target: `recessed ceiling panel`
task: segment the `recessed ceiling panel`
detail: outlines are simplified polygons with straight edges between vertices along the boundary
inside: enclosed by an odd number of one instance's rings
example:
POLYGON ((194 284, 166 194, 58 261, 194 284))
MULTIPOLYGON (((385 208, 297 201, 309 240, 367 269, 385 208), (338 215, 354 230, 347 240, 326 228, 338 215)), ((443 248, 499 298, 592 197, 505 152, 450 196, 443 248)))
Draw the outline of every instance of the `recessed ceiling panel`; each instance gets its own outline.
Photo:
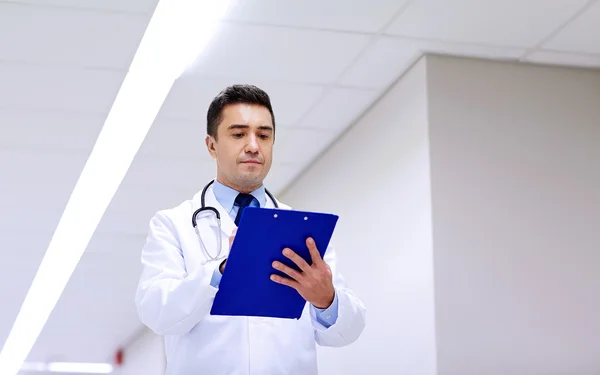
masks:
POLYGON ((100 10, 119 12, 146 13, 152 13, 158 3, 158 0, 99 0, 95 1, 87 0, 2 0, 6 2, 16 3, 28 6, 34 5, 34 6, 69 8, 81 9, 100 10))
POLYGON ((159 116, 172 118, 194 120, 205 134, 206 122, 206 113, 211 102, 216 95, 228 86, 235 84, 252 84, 264 90, 270 97, 276 119, 276 123, 285 126, 293 125, 317 102, 324 91, 324 85, 295 84, 274 82, 266 78, 259 79, 247 77, 230 78, 224 77, 220 78, 208 77, 198 70, 198 75, 186 75, 177 81, 174 85, 162 108, 159 116))
POLYGON ((398 9, 403 6, 406 0, 379 0, 375 2, 368 0, 352 0, 351 4, 346 0, 332 0, 328 1, 314 0, 239 0, 227 15, 229 20, 285 26, 304 27, 328 30, 341 30, 371 33, 375 33, 387 23, 398 9))
POLYGON ((447 41, 466 42, 500 46, 507 46, 532 48, 579 11, 589 0, 530 0, 526 1, 518 0, 487 1, 475 0, 426 0, 424 1, 413 1, 397 20, 388 28, 387 33, 396 35, 447 41))
POLYGON ((18 4, 0 2, 0 60, 79 67, 105 68, 126 70, 130 64, 149 21, 150 17, 144 14, 128 14, 109 12, 99 12, 82 10, 25 6, 18 4))
POLYGON ((600 55, 600 2, 596 2, 593 6, 584 13, 570 23, 553 38, 542 46, 543 48, 571 52, 593 53, 600 55))
POLYGON ((190 73, 223 77, 236 81, 275 81, 291 83, 333 83, 339 76, 345 67, 352 61, 368 42, 370 36, 336 32, 303 30, 256 25, 224 23, 213 40, 198 60, 190 73))
POLYGON ((68 112, 91 112, 106 116, 112 105, 125 76, 125 72, 105 70, 81 69, 75 69, 23 64, 5 63, 0 62, 0 106, 4 108, 34 110, 54 110, 68 112))

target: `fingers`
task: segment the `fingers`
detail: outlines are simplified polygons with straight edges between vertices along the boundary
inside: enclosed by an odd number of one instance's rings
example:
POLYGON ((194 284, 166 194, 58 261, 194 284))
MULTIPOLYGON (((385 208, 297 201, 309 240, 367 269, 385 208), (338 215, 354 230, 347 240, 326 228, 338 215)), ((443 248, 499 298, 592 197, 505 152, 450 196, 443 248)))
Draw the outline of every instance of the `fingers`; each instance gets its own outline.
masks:
POLYGON ((297 281, 300 281, 302 277, 302 274, 288 266, 280 262, 276 261, 274 262, 273 263, 273 267, 289 276, 291 278, 297 281))
POLYGON ((295 289, 297 289, 299 285, 297 281, 290 279, 277 275, 271 275, 271 280, 277 283, 291 287, 295 289))
POLYGON ((316 246, 315 240, 309 237, 306 241, 306 244, 309 250, 313 264, 318 262, 322 260, 321 256, 316 246))
POLYGON ((310 265, 301 257, 290 249, 285 249, 283 252, 284 255, 295 263, 303 272, 307 272, 310 268, 310 265))

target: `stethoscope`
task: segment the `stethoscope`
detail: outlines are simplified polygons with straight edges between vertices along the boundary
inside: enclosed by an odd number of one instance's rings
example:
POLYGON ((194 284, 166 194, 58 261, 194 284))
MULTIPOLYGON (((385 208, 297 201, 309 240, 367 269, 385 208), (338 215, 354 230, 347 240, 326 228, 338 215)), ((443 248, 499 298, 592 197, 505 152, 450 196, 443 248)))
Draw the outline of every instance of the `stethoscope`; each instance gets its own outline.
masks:
MULTIPOLYGON (((221 220, 220 214, 218 210, 214 207, 205 205, 205 195, 208 188, 213 184, 215 180, 211 180, 203 189, 201 193, 201 207, 196 210, 195 211, 192 216, 192 224, 200 242, 202 248, 205 253, 210 260, 217 260, 225 258, 220 257, 222 250, 221 220), (209 253, 207 248, 204 243, 201 235, 197 225, 197 218, 200 213, 208 211, 214 213, 216 218, 219 232, 217 234, 218 252, 216 256, 214 257, 209 253)), ((264 190, 273 203, 275 208, 279 208, 277 201, 269 191, 266 189, 264 190)))

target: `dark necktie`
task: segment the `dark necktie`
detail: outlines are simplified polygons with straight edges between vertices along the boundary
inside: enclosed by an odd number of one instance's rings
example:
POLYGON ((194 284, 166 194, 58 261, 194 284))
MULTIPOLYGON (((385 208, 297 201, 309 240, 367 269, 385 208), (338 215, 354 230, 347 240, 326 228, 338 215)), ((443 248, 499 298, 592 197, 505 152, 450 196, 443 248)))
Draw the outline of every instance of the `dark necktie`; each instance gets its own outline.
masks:
POLYGON ((235 204, 239 206, 239 207, 235 220, 236 227, 238 225, 241 218, 243 210, 251 204, 254 199, 255 198, 251 195, 249 194, 239 193, 235 200, 235 204))

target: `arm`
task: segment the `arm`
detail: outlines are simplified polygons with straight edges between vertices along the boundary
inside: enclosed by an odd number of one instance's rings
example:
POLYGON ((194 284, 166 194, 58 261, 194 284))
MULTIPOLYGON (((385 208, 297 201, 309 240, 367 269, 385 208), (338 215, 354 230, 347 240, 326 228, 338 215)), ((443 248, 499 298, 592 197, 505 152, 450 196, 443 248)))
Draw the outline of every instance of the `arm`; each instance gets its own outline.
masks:
POLYGON ((334 294, 334 299, 331 305, 325 309, 320 309, 311 304, 311 317, 319 324, 324 328, 328 328, 334 324, 337 320, 338 314, 338 300, 337 293, 334 294))
POLYGON ((164 335, 187 333, 209 312, 217 289, 210 285, 214 270, 218 266, 219 262, 210 263, 195 270, 187 270, 180 246, 171 222, 163 213, 159 212, 150 221, 149 233, 142 251, 141 260, 143 269, 136 293, 135 300, 139 316, 142 322, 156 333, 164 335))
POLYGON ((273 281, 296 289, 302 297, 312 305, 310 309, 312 324, 315 331, 315 341, 322 346, 343 346, 351 344, 359 338, 366 324, 366 309, 360 300, 346 285, 341 275, 337 271, 334 247, 329 247, 322 259, 312 239, 308 239, 306 243, 311 255, 312 262, 311 266, 291 249, 284 249, 284 255, 293 261, 298 267, 299 271, 291 268, 278 261, 274 262, 273 267, 285 273, 287 277, 276 275, 271 276, 273 281))
POLYGON ((349 289, 343 277, 337 270, 335 250, 331 245, 327 250, 323 259, 329 266, 331 270, 335 294, 334 302, 326 311, 331 312, 331 318, 327 319, 330 314, 319 314, 315 307, 311 308, 311 315, 316 341, 319 345, 324 346, 338 347, 349 345, 359 338, 366 324, 366 308, 353 291, 349 289), (334 321, 331 325, 322 323, 329 321, 334 321), (337 311, 331 311, 337 303, 337 311), (335 321, 332 317, 336 317, 335 321))

